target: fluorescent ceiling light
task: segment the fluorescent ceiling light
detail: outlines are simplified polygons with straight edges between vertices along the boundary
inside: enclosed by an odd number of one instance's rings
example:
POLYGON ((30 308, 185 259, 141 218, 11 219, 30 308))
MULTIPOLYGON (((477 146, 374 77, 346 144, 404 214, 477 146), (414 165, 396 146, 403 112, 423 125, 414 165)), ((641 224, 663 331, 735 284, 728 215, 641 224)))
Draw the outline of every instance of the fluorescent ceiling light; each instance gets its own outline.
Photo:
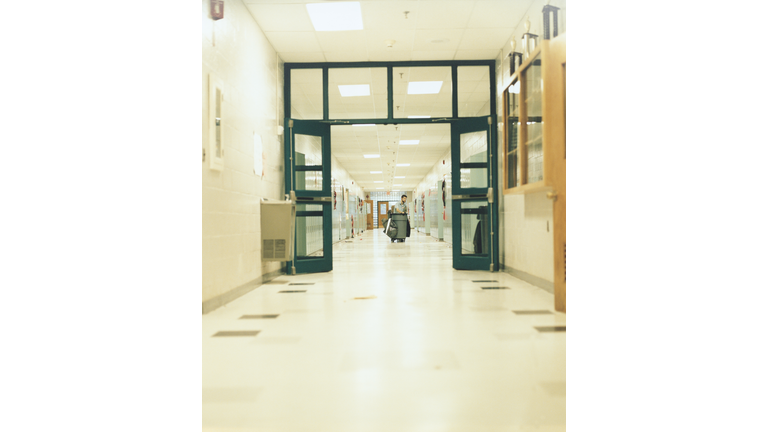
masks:
POLYGON ((396 176, 393 178, 405 178, 405 176, 396 176))
POLYGON ((377 126, 374 124, 354 124, 351 126, 358 127, 368 127, 377 126))
POLYGON ((312 23, 316 31, 332 31, 363 30, 363 25, 361 11, 359 2, 336 2, 332 3, 312 3, 306 5, 312 23))
POLYGON ((399 143, 401 145, 415 145, 419 144, 419 140, 400 140, 399 143))
POLYGON ((380 187, 375 189, 379 190, 380 189, 385 189, 382 187, 380 187))
POLYGON ((411 165, 408 163, 404 163, 402 164, 398 164, 395 166, 402 167, 406 167, 411 165))
POLYGON ((370 96, 370 87, 367 83, 362 85, 338 85, 338 87, 342 97, 365 96, 370 96))
POLYGON ((363 158, 378 158, 381 156, 378 154, 368 154, 363 156, 365 157, 363 158))
POLYGON ((371 174, 380 174, 383 172, 381 171, 370 171, 371 174))
POLYGON ((443 81, 422 81, 420 82, 409 82, 407 94, 436 94, 440 91, 443 81))
POLYGON ((431 116, 411 115, 413 116, 408 116, 408 118, 431 118, 431 116))
POLYGON ((392 186, 402 186, 402 184, 395 184, 392 186))

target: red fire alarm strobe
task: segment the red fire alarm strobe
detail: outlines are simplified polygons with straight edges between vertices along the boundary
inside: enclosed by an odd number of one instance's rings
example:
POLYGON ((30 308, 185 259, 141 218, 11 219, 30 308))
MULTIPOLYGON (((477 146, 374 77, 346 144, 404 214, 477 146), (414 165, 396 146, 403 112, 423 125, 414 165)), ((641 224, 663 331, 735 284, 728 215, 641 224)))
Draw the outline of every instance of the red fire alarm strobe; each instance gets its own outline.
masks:
POLYGON ((224 0, 210 0, 211 12, 212 19, 215 20, 222 19, 224 16, 223 8, 224 8, 224 0))

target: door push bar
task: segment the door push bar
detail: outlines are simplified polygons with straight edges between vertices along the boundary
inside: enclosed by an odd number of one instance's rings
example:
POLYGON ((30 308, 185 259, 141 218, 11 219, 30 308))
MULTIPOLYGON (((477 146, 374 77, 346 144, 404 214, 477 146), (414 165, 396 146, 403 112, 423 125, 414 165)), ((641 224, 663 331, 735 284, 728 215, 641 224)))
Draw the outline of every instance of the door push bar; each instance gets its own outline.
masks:
POLYGON ((296 201, 299 202, 332 202, 332 197, 296 197, 296 201))
POLYGON ((487 194, 481 194, 459 195, 453 195, 451 196, 453 200, 459 200, 457 201, 466 200, 473 200, 484 199, 482 198, 488 199, 489 203, 493 203, 493 188, 488 188, 487 194))

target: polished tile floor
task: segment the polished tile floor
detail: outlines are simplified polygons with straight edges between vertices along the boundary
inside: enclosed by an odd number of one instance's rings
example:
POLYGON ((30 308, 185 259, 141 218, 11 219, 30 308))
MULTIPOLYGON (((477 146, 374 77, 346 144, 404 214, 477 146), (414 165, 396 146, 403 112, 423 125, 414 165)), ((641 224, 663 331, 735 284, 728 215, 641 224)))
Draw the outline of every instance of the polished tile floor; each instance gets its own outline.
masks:
POLYGON ((553 309, 553 295, 505 273, 452 270, 451 246, 415 231, 405 243, 392 243, 379 229, 334 245, 334 271, 326 273, 289 276, 285 275, 208 314, 202 320, 203 377, 202 423, 204 431, 310 432, 442 432, 565 431, 566 317, 553 309), (537 327, 561 328, 557 331, 538 331, 537 327), (279 293, 288 290, 307 290, 299 293, 279 293), (498 285, 509 289, 481 289, 498 285), (294 287, 289 283, 315 283, 294 287))

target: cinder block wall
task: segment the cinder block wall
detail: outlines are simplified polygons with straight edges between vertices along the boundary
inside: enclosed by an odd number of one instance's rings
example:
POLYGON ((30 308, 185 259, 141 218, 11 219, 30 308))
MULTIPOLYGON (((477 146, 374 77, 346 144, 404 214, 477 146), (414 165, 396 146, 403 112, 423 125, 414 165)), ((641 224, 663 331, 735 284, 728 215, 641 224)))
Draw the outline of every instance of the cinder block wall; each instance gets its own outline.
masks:
POLYGON ((208 97, 209 74, 213 73, 223 81, 225 98, 223 105, 224 169, 220 171, 209 170, 207 160, 202 165, 202 298, 203 302, 280 269, 280 263, 261 264, 260 211, 260 198, 281 199, 284 194, 282 137, 278 136, 277 125, 282 125, 283 87, 283 73, 282 62, 241 0, 232 0, 225 3, 224 20, 211 20, 209 0, 202 0, 202 147, 208 149, 208 97), (262 145, 263 174, 254 172, 254 141, 257 134, 261 137, 262 145))

